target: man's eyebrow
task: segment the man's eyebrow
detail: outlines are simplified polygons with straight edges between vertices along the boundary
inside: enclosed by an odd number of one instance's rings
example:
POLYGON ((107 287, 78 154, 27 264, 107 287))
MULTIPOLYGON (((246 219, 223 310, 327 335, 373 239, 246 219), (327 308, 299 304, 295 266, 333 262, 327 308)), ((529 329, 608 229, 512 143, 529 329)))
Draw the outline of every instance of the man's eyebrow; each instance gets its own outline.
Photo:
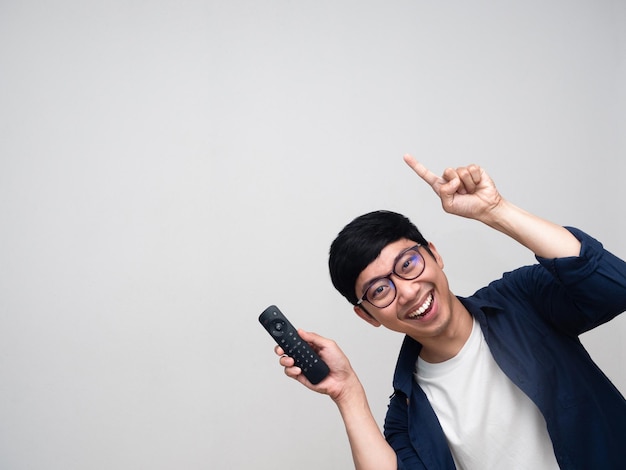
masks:
POLYGON ((396 265, 402 255, 413 247, 407 247, 409 248, 402 249, 395 257, 393 261, 392 268, 386 275, 382 275, 373 277, 366 281, 363 285, 365 289, 362 293, 363 296, 366 292, 368 287, 375 281, 385 278, 389 277, 394 271, 396 265))
POLYGON ((396 256, 393 261, 392 270, 385 275, 380 276, 376 276, 370 279, 363 283, 364 290, 362 290, 361 295, 362 297, 367 292, 367 288, 375 281, 380 279, 387 278, 394 272, 395 267, 397 263, 404 254, 414 248, 418 254, 422 256, 419 252, 419 247, 424 246, 416 242, 415 243, 417 244, 412 246, 402 249, 396 256))
MULTIPOLYGON (((372 278, 365 282, 363 285, 365 289, 363 290, 362 295, 364 295, 371 284, 378 280, 386 278, 390 276, 393 272, 393 270, 389 271, 386 275, 378 276, 372 278)), ((394 263, 394 268, 395 266, 395 261, 394 263)), ((398 259, 394 260, 397 261, 397 260, 398 259)))

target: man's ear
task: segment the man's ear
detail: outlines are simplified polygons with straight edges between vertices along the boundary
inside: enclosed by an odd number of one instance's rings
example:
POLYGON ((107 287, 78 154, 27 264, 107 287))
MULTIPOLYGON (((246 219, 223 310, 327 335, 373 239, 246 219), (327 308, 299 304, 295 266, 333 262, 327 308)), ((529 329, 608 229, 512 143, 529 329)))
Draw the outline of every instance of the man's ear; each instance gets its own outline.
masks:
POLYGON ((381 323, 372 316, 363 308, 355 305, 354 308, 355 313, 362 319, 364 320, 371 325, 375 327, 380 327, 381 323))
POLYGON ((444 263, 442 258, 439 254, 435 246, 432 242, 428 242, 428 248, 430 252, 434 258, 440 269, 444 269, 444 263))

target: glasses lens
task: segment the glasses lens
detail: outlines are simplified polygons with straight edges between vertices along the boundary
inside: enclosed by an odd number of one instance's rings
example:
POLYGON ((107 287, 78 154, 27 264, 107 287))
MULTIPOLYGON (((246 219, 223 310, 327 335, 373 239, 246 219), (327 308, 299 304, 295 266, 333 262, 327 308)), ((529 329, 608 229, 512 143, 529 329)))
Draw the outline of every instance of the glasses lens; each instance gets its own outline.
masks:
POLYGON ((395 286, 389 278, 381 278, 373 283, 368 289, 366 295, 367 300, 375 306, 381 308, 388 306, 392 302, 395 297, 395 286))
POLYGON ((405 252, 398 260, 394 270, 395 274, 404 279, 410 280, 418 277, 423 272, 425 264, 424 260, 417 250, 416 247, 405 252))

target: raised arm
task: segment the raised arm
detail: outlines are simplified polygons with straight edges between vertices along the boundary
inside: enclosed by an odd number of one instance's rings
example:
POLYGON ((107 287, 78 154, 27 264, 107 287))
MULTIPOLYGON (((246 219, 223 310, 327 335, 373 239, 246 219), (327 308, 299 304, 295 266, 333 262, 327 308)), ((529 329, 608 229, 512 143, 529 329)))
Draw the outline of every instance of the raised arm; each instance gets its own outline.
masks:
POLYGON ((443 209, 449 213, 477 220, 509 236, 528 248, 542 258, 560 258, 580 255, 580 242, 565 228, 530 213, 516 206, 502 197, 489 176, 482 168, 474 164, 464 167, 446 169, 440 178, 411 156, 405 155, 404 160, 433 190, 440 197, 443 209))
POLYGON ((336 404, 342 416, 351 448, 356 470, 384 470, 397 468, 397 459, 393 450, 386 441, 379 428, 371 412, 365 392, 355 372, 352 368, 348 359, 334 341, 322 337, 313 333, 297 330, 301 337, 306 341, 310 343, 330 368, 330 374, 322 381, 316 385, 311 384, 301 372, 299 368, 294 366, 293 358, 284 355, 283 350, 277 346, 274 351, 280 356, 280 363, 285 369, 285 373, 312 390, 329 396, 336 404))

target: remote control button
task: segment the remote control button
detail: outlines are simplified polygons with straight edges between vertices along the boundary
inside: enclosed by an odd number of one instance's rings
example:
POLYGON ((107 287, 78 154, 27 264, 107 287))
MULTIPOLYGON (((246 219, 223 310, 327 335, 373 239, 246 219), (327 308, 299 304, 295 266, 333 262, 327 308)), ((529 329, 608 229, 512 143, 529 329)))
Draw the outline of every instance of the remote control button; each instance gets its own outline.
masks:
POLYGON ((279 320, 275 320, 272 325, 272 334, 275 336, 279 337, 283 335, 283 332, 285 325, 284 321, 279 320))

